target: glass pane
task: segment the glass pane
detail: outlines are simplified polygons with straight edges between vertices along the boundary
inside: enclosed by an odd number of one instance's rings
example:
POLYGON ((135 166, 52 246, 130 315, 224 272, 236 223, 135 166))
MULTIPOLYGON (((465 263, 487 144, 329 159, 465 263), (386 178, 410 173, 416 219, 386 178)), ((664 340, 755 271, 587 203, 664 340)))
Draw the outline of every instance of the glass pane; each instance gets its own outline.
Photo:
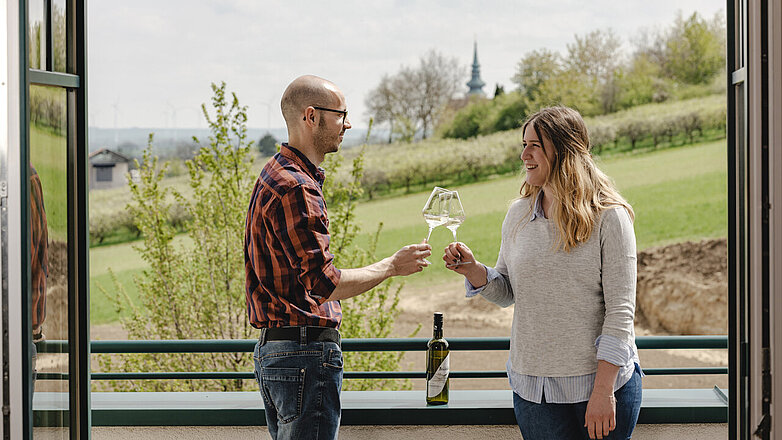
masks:
MULTIPOLYGON (((30 222, 32 243, 31 284, 33 339, 41 352, 44 345, 49 346, 56 340, 68 341, 68 253, 67 230, 68 219, 67 190, 67 103, 66 90, 61 88, 38 86, 30 86, 30 192, 31 214, 30 222)), ((67 438, 68 381, 67 376, 69 370, 67 349, 63 348, 54 353, 39 353, 34 363, 38 376, 34 383, 33 405, 36 434, 43 434, 42 430, 46 431, 46 438, 67 438)))
POLYGON ((29 68, 40 69, 45 69, 46 65, 46 23, 44 19, 45 13, 44 0, 30 0, 28 3, 28 32, 29 44, 28 48, 29 64, 29 68))
POLYGON ((53 39, 52 43, 53 47, 53 70, 59 72, 67 72, 67 55, 66 50, 67 46, 66 27, 66 0, 52 0, 52 29, 53 39))

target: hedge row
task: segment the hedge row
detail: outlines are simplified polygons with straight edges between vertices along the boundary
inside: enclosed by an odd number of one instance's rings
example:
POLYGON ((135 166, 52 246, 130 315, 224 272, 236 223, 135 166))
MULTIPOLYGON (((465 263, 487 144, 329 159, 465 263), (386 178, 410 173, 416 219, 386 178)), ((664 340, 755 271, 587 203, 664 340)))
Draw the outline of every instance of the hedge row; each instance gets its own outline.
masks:
MULTIPOLYGON (((365 146, 364 172, 361 182, 367 196, 371 198, 379 194, 395 191, 410 192, 414 187, 480 180, 494 174, 502 174, 519 170, 522 134, 520 128, 464 140, 454 139, 433 139, 416 143, 402 143, 365 146)), ((594 151, 598 154, 610 151, 635 149, 641 143, 656 147, 663 143, 693 143, 707 132, 726 133, 726 105, 724 96, 716 96, 669 103, 645 105, 614 114, 586 119, 594 151)), ((137 234, 133 219, 125 209, 130 193, 123 189, 99 191, 91 193, 90 232, 92 244, 100 244, 108 237, 124 232, 128 235, 137 234)), ((333 178, 347 181, 351 160, 362 150, 357 148, 344 151, 344 165, 333 178)), ((187 221, 184 211, 175 202, 169 215, 172 224, 180 230, 187 221)), ((171 185, 185 186, 180 179, 167 179, 171 185)), ((187 187, 181 190, 187 194, 187 187)))
MULTIPOLYGON (((464 140, 452 139, 435 139, 409 144, 370 145, 366 147, 364 174, 362 181, 366 194, 371 198, 376 194, 402 189, 409 193, 411 186, 480 179, 493 174, 503 173, 518 169, 522 135, 520 128, 464 140)), ((707 132, 726 132, 726 101, 723 95, 661 104, 649 104, 613 114, 586 119, 594 152, 598 154, 611 150, 635 149, 639 143, 648 141, 654 148, 664 143, 672 144, 676 141, 683 143, 693 143, 707 132)), ((345 155, 354 156, 356 152, 350 151, 345 155)), ((342 170, 340 178, 344 178, 346 170, 342 170)), ((519 115, 520 120, 526 115, 519 115)))

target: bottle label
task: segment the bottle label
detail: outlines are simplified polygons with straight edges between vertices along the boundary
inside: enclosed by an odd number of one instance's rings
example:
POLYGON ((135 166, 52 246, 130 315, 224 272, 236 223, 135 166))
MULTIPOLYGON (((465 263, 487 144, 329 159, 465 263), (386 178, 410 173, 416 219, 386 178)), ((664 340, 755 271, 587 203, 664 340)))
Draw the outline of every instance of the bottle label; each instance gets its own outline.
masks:
POLYGON ((449 355, 448 354, 442 361, 437 370, 429 380, 427 383, 427 397, 431 398, 440 394, 443 390, 449 375, 449 355))

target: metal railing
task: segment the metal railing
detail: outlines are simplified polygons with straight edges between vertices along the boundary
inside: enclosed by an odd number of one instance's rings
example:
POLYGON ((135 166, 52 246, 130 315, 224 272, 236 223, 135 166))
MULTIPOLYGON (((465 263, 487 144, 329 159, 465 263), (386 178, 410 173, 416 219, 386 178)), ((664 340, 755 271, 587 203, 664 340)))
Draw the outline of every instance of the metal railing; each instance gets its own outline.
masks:
MULTIPOLYGON (((138 340, 118 341, 91 341, 91 353, 96 354, 164 353, 224 353, 253 352, 257 339, 242 340, 167 340, 145 341, 138 340)), ((728 349, 727 335, 713 336, 638 336, 636 340, 637 349, 728 349)), ((92 380, 185 379, 255 379, 253 372, 95 372, 91 374, 92 380)), ((399 351, 426 351, 428 338, 367 338, 363 339, 342 339, 342 349, 346 352, 399 351)), ((509 350, 510 340, 506 337, 476 337, 472 338, 448 338, 450 351, 472 351, 509 350)), ((400 379, 425 378, 426 374, 422 371, 345 371, 344 379, 400 379)), ((643 370, 646 375, 713 375, 728 374, 728 367, 686 367, 682 368, 648 368, 643 370)), ((491 371, 451 371, 450 378, 507 378, 505 370, 491 371)), ((38 347, 39 353, 67 353, 67 341, 53 340, 40 343, 38 347)), ((38 373, 38 380, 61 380, 67 378, 67 373, 38 373)))

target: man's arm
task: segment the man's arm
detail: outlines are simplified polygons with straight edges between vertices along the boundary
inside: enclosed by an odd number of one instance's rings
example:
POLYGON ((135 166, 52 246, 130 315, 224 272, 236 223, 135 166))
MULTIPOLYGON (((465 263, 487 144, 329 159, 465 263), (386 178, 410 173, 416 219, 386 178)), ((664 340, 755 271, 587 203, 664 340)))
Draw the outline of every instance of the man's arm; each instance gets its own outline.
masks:
POLYGON ((339 281, 335 289, 326 301, 333 301, 347 299, 365 292, 371 289, 390 277, 395 276, 403 276, 422 271, 428 264, 424 259, 431 255, 431 246, 425 243, 404 246, 391 256, 373 264, 361 268, 349 269, 342 269, 339 281))

